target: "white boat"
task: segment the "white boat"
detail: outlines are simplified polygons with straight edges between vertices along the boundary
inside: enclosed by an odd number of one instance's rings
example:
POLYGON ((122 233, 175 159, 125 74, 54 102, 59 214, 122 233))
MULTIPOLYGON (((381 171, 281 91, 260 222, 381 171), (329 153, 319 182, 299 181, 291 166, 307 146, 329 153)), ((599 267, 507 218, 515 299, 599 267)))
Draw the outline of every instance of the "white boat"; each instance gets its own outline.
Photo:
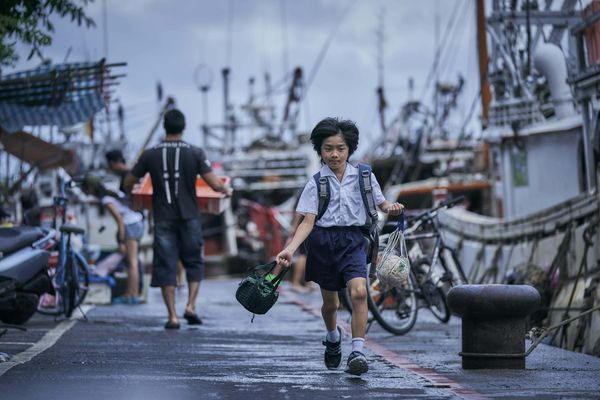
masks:
MULTIPOLYGON (((575 1, 565 1, 555 8, 527 9, 528 2, 515 2, 515 9, 502 2, 494 2, 487 29, 492 51, 487 72, 493 93, 483 137, 490 149, 490 176, 492 187, 492 212, 487 217, 457 208, 442 214, 440 220, 447 242, 456 248, 462 265, 472 283, 521 283, 533 285, 540 291, 544 307, 532 322, 551 326, 600 305, 600 292, 598 183, 594 151, 598 150, 600 107, 595 99, 600 82, 600 55, 593 48, 600 39, 600 8, 597 1, 581 11, 575 1)), ((551 336, 551 344, 600 356, 600 312, 594 312, 557 330, 551 336)))

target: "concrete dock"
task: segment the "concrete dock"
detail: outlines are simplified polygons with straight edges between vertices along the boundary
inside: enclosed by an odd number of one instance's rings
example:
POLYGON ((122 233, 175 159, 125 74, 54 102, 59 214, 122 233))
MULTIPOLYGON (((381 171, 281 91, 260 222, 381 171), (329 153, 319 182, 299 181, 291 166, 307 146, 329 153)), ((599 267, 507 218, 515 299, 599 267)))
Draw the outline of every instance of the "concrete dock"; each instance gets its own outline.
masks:
MULTIPOLYGON (((299 295, 282 286, 280 300, 268 314, 254 318, 236 302, 234 295, 239 278, 207 280, 202 285, 197 309, 205 324, 198 326, 187 326, 184 319, 179 331, 165 331, 166 313, 158 290, 151 289, 147 303, 141 305, 85 306, 87 321, 78 313, 70 320, 37 315, 24 325, 27 331, 10 330, 0 337, 0 351, 11 355, 11 360, 0 363, 0 399, 148 399, 379 399, 383 398, 480 399, 488 398, 585 399, 600 399, 600 358, 541 345, 526 358, 526 370, 462 370, 460 356, 460 319, 453 317, 448 324, 439 323, 427 310, 421 310, 415 328, 404 336, 392 336, 374 322, 367 335, 366 354, 370 362, 370 372, 357 378, 338 370, 328 371, 323 364, 323 345, 324 327, 320 317, 320 294, 316 291, 299 295)), ((349 314, 340 310, 339 321, 345 332, 343 343, 344 364, 350 348, 349 314)), ((178 289, 178 310, 184 311, 186 289, 178 289)))

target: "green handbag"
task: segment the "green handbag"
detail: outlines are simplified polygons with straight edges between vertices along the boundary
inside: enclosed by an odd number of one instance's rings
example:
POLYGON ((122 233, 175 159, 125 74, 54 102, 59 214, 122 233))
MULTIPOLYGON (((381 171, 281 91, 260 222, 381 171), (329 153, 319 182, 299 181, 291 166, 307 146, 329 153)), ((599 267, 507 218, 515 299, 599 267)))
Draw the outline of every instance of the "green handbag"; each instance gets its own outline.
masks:
POLYGON ((256 266, 250 269, 250 274, 245 277, 240 283, 236 291, 236 299, 243 307, 254 314, 264 314, 274 305, 277 300, 279 295, 277 289, 287 272, 288 268, 283 268, 282 271, 271 280, 267 280, 267 276, 272 273, 277 264, 275 261, 270 263, 256 266))

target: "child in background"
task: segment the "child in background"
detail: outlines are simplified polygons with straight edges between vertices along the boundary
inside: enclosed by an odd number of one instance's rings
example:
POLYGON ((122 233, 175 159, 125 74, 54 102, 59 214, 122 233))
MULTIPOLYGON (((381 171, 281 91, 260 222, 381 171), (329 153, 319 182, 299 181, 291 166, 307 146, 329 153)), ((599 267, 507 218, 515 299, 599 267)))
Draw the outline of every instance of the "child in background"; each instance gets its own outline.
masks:
POLYGON ((114 192, 105 188, 98 177, 87 175, 82 186, 84 193, 97 197, 108 210, 117 224, 117 239, 119 250, 126 258, 128 267, 127 288, 123 296, 115 297, 112 303, 119 304, 141 304, 139 289, 139 272, 138 257, 139 241, 143 235, 144 229, 143 216, 138 212, 131 210, 126 204, 125 194, 121 192, 114 192))
MULTIPOLYGON (((367 274, 366 253, 363 236, 360 227, 364 225, 367 217, 360 189, 358 168, 348 163, 348 158, 357 150, 359 131, 353 122, 327 118, 317 124, 311 134, 311 141, 322 162, 321 177, 327 177, 330 185, 330 202, 322 217, 317 220, 318 208, 318 189, 314 178, 309 180, 302 193, 296 211, 304 216, 303 221, 299 224, 291 241, 276 257, 278 264, 289 268, 294 253, 305 240, 307 248, 306 280, 315 282, 320 286, 323 302, 321 310, 326 329, 324 361, 327 368, 334 369, 340 367, 342 356, 341 347, 342 333, 336 322, 339 303, 337 292, 342 288, 349 287, 353 309, 351 325, 352 333, 352 350, 348 357, 346 372, 357 376, 368 371, 368 363, 363 351, 368 313, 366 283, 367 274)), ((400 214, 404 207, 399 203, 393 203, 386 200, 373 173, 371 178, 374 201, 382 211, 395 215, 400 214)))

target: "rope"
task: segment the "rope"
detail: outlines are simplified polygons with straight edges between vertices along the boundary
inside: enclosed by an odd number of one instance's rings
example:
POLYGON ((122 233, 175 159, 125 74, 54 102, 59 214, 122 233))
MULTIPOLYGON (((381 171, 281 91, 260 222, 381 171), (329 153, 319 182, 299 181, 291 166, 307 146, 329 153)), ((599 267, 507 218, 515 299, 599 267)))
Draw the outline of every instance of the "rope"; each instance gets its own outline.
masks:
POLYGON ((510 265, 510 261, 511 261, 515 246, 516 246, 515 242, 512 242, 510 247, 509 252, 506 263, 505 262, 504 268, 502 272, 502 276, 506 276, 506 272, 508 269, 510 265))
POLYGON ((536 236, 533 242, 530 254, 526 265, 531 265, 533 262, 534 256, 538 246, 540 238, 539 236, 536 236))
POLYGON ((520 358, 527 357, 541 342, 550 332, 563 326, 567 325, 576 320, 584 317, 596 311, 600 310, 600 305, 597 306, 569 319, 547 328, 544 327, 540 328, 534 327, 526 334, 526 338, 533 342, 526 352, 518 353, 471 353, 459 352, 459 355, 463 357, 492 358, 520 358))
MULTIPOLYGON (((563 320, 569 318, 569 313, 574 297, 575 293, 580 281, 582 274, 588 270, 587 259, 588 251, 594 245, 593 236, 597 232, 598 217, 591 219, 589 226, 584 231, 582 235, 585 245, 580 265, 569 299, 565 313, 563 315, 563 320)), ((569 324, 565 324, 562 329, 560 341, 560 347, 568 343, 568 330, 569 324)))
POLYGON ((484 242, 481 247, 471 268, 469 279, 470 282, 475 282, 478 274, 479 269, 483 259, 484 259, 485 251, 486 244, 484 242))
MULTIPOLYGON (((574 227, 572 223, 565 233, 561 242, 558 248, 557 253, 554 258, 551 264, 548 274, 548 277, 550 280, 558 268, 559 270, 560 276, 559 280, 563 281, 567 278, 568 272, 566 268, 567 262, 567 255, 571 240, 574 227)), ((558 287, 562 286, 560 281, 558 287)))
POLYGON ((493 283, 497 281, 499 260, 502 248, 502 245, 498 245, 494 253, 490 266, 484 273, 480 279, 478 283, 481 284, 488 282, 493 283))

